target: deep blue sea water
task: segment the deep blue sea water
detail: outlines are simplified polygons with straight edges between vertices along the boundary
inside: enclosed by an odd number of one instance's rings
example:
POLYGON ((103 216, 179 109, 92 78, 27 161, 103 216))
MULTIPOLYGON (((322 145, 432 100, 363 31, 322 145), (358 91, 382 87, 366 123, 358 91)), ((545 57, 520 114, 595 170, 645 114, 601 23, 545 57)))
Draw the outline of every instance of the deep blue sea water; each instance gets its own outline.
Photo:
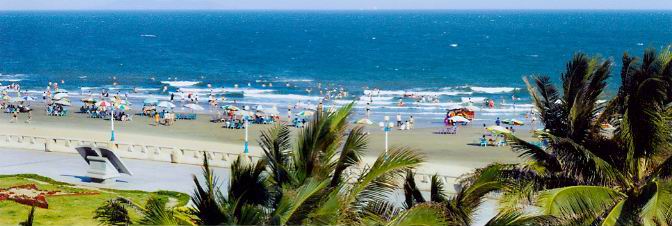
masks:
MULTIPOLYGON (((618 73, 620 56, 626 51, 639 56, 648 47, 660 49, 672 44, 672 11, 190 11, 186 12, 148 11, 119 12, 109 11, 58 11, 53 12, 0 12, 0 81, 3 85, 18 80, 24 88, 42 90, 49 81, 66 81, 61 86, 76 92, 95 91, 103 88, 140 95, 166 95, 159 90, 168 83, 170 92, 180 88, 206 96, 213 88, 215 93, 240 90, 234 88, 235 83, 247 91, 244 96, 230 97, 243 102, 278 104, 279 108, 300 101, 317 102, 317 83, 323 88, 343 88, 351 94, 350 99, 359 99, 365 89, 379 88, 384 91, 373 103, 377 116, 398 112, 429 115, 427 119, 438 120, 447 107, 458 105, 470 96, 511 100, 512 88, 523 88, 521 76, 533 74, 548 74, 557 79, 573 53, 580 51, 615 59, 614 74, 618 73), (406 92, 417 92, 428 95, 440 95, 441 104, 418 104, 403 108, 396 107, 397 97, 406 92), (192 87, 178 81, 199 82, 192 87), (315 90, 308 95, 307 88, 315 90)), ((488 113, 514 112, 508 104, 488 113)), ((524 91, 514 91, 522 103, 529 102, 524 91)), ((618 82, 615 75, 610 85, 613 90, 618 82)))

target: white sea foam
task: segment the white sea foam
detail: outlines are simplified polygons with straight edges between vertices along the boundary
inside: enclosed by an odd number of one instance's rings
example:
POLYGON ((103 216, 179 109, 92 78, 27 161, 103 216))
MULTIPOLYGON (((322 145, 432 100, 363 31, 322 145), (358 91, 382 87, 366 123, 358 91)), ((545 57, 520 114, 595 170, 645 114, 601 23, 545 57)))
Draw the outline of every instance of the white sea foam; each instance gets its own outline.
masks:
POLYGON ((281 79, 273 81, 274 82, 294 83, 299 82, 312 82, 315 80, 311 79, 281 79))
POLYGON ((211 93, 211 92, 215 94, 226 93, 237 93, 250 94, 271 93, 275 91, 276 90, 267 89, 263 89, 243 88, 180 88, 180 91, 187 93, 203 93, 207 94, 211 93))
POLYGON ((25 74, 0 74, 0 81, 11 82, 18 82, 24 80, 25 74))
POLYGON ((161 81, 161 83, 166 84, 170 86, 177 87, 186 87, 193 86, 202 82, 198 81, 161 81))
POLYGON ((510 87, 484 87, 473 86, 469 87, 473 92, 480 93, 496 94, 499 93, 508 93, 512 92, 517 89, 516 88, 510 87))
POLYGON ((322 98, 315 96, 300 95, 294 94, 282 94, 260 93, 244 93, 244 96, 247 97, 265 99, 272 99, 291 100, 295 100, 293 101, 299 100, 318 101, 322 98))
POLYGON ((371 94, 375 96, 379 95, 382 96, 401 96, 405 95, 428 96, 449 96, 466 95, 470 95, 474 92, 463 91, 445 90, 438 91, 420 90, 382 90, 378 91, 370 90, 364 90, 364 94, 367 95, 371 94))
POLYGON ((484 97, 461 97, 461 102, 464 103, 480 103, 484 102, 486 98, 484 97))

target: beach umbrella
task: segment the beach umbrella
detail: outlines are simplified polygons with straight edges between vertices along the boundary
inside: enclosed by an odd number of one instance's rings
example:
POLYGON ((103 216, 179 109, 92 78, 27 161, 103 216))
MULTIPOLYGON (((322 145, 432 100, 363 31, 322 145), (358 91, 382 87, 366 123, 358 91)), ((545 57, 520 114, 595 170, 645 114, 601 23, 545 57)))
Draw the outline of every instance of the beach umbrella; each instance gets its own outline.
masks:
POLYGON ((500 133, 505 134, 511 133, 511 131, 501 126, 490 126, 486 128, 489 131, 493 133, 500 133))
POLYGON ((68 95, 67 93, 57 93, 55 94, 54 94, 52 99, 56 100, 60 100, 69 96, 68 95))
POLYGON ((53 103, 55 104, 65 106, 69 106, 72 104, 68 101, 64 100, 59 100, 53 103))
POLYGON ((258 111, 263 111, 264 109, 262 105, 258 105, 254 108, 258 111))
POLYGON ((520 120, 515 119, 511 119, 510 122, 513 125, 519 126, 524 125, 524 122, 520 120))
POLYGON ((116 108, 122 110, 129 110, 131 109, 130 106, 123 104, 119 104, 121 105, 117 105, 116 108))
POLYGON ((81 101, 85 103, 94 103, 98 102, 98 100, 94 98, 90 97, 86 98, 82 98, 81 101))
POLYGON ((103 100, 103 101, 98 102, 94 105, 101 107, 108 107, 113 105, 110 102, 106 101, 103 100))
POLYGON ((28 96, 24 96, 21 98, 25 101, 34 101, 36 100, 32 97, 28 96))
POLYGON ((359 124, 363 124, 370 125, 374 123, 370 120, 366 118, 363 118, 358 120, 354 123, 359 124))
POLYGON ((223 105, 221 108, 225 110, 238 111, 241 109, 235 106, 229 105, 223 105))
POLYGON ((188 105, 183 106, 192 110, 201 111, 205 109, 201 106, 196 104, 186 104, 188 105))
POLYGON ((313 116, 315 112, 311 111, 304 111, 297 113, 296 116, 301 117, 308 117, 313 116))
POLYGON ((170 102, 166 101, 163 101, 158 103, 157 107, 168 108, 175 108, 176 106, 176 105, 170 102))
POLYGON ((145 99, 143 102, 144 105, 156 105, 158 102, 159 101, 155 98, 150 97, 150 98, 145 99))
POLYGON ((469 123, 471 121, 466 118, 462 116, 454 116, 448 119, 451 120, 454 122, 462 123, 463 122, 469 123))

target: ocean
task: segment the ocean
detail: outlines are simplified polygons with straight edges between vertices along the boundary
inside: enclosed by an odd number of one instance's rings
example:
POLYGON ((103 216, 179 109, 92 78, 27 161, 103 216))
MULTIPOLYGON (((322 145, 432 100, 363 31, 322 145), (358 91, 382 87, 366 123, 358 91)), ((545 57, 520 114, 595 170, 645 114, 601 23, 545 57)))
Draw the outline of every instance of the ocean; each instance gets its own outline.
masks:
POLYGON ((370 106, 372 117, 379 119, 386 115, 414 115, 418 122, 425 125, 440 125, 447 108, 461 107, 470 102, 480 108, 485 97, 497 100, 495 109, 478 108, 477 120, 490 120, 494 117, 519 118, 531 108, 521 77, 534 74, 547 74, 558 80, 567 60, 578 51, 613 59, 615 63, 609 86, 611 93, 617 88, 620 57, 625 51, 638 56, 648 47, 660 49, 672 44, 672 11, 28 11, 22 12, 0 11, 0 82, 3 86, 17 81, 29 95, 39 96, 50 82, 63 82, 60 86, 75 94, 97 93, 104 89, 129 95, 136 103, 149 96, 164 98, 179 89, 186 93, 198 93, 203 103, 209 94, 225 95, 239 104, 277 106, 281 111, 293 105, 314 106, 328 90, 347 91, 348 97, 324 101, 329 106, 357 101, 358 117, 362 116, 365 103, 373 100, 370 106), (398 106, 399 98, 406 93, 438 98, 438 103, 420 102, 404 97, 404 107, 398 106), (373 89, 381 90, 371 98, 364 94, 373 89))

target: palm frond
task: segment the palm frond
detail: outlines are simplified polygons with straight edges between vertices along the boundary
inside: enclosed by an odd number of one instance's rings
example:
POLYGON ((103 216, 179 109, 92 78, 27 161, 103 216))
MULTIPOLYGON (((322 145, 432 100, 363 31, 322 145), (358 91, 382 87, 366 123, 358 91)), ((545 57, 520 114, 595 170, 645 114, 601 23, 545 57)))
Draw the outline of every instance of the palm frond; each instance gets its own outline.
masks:
POLYGON ((406 171, 415 168, 423 161, 423 157, 414 150, 409 148, 399 147, 392 147, 388 153, 381 153, 372 166, 364 171, 348 194, 347 203, 358 202, 354 205, 360 208, 366 206, 367 201, 379 199, 386 199, 398 186, 398 182, 402 177, 406 171))
POLYGON ((548 190, 541 192, 537 200, 537 205, 542 208, 543 214, 550 215, 566 220, 581 218, 587 216, 595 218, 623 199, 625 195, 611 188, 598 186, 572 186, 548 190))
POLYGON ((248 204, 253 205, 265 205, 271 197, 271 193, 268 187, 267 179, 264 173, 267 165, 265 159, 261 159, 256 163, 252 163, 246 155, 239 155, 237 159, 231 164, 231 175, 228 200, 236 200, 237 204, 234 210, 237 216, 241 207, 248 204))
POLYGON ((525 157, 530 158, 545 167, 548 171, 556 172, 561 170, 560 165, 556 157, 547 152, 543 149, 535 145, 521 139, 512 134, 506 135, 507 143, 510 144, 511 148, 514 152, 519 153, 519 157, 525 157))
POLYGON ((204 159, 202 170, 203 183, 200 182, 199 178, 195 175, 193 175, 193 180, 195 185, 195 189, 192 195, 191 200, 194 205, 192 213, 195 217, 195 219, 199 224, 212 225, 226 223, 232 223, 233 221, 232 216, 226 214, 221 208, 222 204, 226 200, 222 200, 223 196, 218 188, 219 184, 219 180, 210 167, 206 154, 204 153, 203 159, 204 159))
POLYGON ((521 212, 515 211, 508 212, 502 212, 498 213, 495 217, 491 218, 484 226, 524 226, 547 225, 558 225, 559 221, 555 217, 546 215, 526 215, 521 212))
POLYGON ((430 189, 430 200, 433 202, 444 202, 448 200, 448 198, 445 194, 445 188, 444 184, 438 174, 434 174, 431 178, 430 189))
POLYGON ((301 206, 314 195, 319 192, 329 184, 328 180, 319 181, 311 178, 306 180, 304 184, 295 190, 286 190, 283 192, 283 196, 274 212, 272 214, 272 218, 277 219, 277 224, 282 225, 286 224, 291 218, 297 218, 304 219, 309 216, 293 216, 301 206))
POLYGON ((569 175, 574 175, 577 180, 587 183, 588 182, 593 182, 606 184, 610 183, 614 184, 627 183, 626 177, 622 174, 620 170, 598 156, 592 153, 590 150, 568 138, 564 138, 556 137, 552 135, 547 136, 552 140, 551 145, 561 163, 562 170, 569 175))
POLYGON ((417 187, 415 181, 415 173, 411 170, 407 170, 406 175, 406 177, 403 188, 404 190, 405 206, 406 210, 411 208, 417 203, 421 203, 425 202, 425 200, 422 195, 420 191, 417 187))
POLYGON ((402 212, 392 219, 385 225, 391 226, 416 225, 437 225, 435 226, 445 225, 449 223, 447 219, 445 219, 441 213, 443 212, 443 208, 438 204, 433 204, 428 203, 417 205, 410 209, 402 212))
POLYGON ((672 183, 668 180, 661 181, 657 181, 649 184, 650 190, 650 195, 644 197, 645 204, 641 209, 640 215, 638 216, 645 225, 660 225, 667 222, 672 221, 669 214, 672 213, 672 183))
POLYGON ((128 225, 132 224, 132 222, 129 213, 124 204, 122 204, 119 200, 115 199, 111 199, 107 201, 101 206, 96 209, 94 217, 100 224, 107 225, 112 225, 117 226, 128 225))
POLYGON ((174 215, 176 213, 166 208, 166 202, 152 196, 147 201, 145 205, 145 209, 143 218, 137 223, 147 225, 195 225, 192 223, 183 221, 174 215))
POLYGON ((368 137, 365 132, 364 127, 358 126, 351 130, 341 150, 339 159, 335 168, 332 178, 330 186, 333 187, 337 186, 342 180, 342 173, 349 167, 357 165, 361 161, 361 157, 363 153, 366 149, 368 145, 368 137))
POLYGON ((288 170, 288 166, 287 166, 289 159, 288 153, 291 148, 291 142, 290 131, 287 126, 280 124, 276 124, 276 125, 267 130, 262 131, 259 138, 259 144, 263 151, 264 151, 266 160, 270 169, 271 178, 279 189, 284 183, 291 183, 292 179, 288 170))

